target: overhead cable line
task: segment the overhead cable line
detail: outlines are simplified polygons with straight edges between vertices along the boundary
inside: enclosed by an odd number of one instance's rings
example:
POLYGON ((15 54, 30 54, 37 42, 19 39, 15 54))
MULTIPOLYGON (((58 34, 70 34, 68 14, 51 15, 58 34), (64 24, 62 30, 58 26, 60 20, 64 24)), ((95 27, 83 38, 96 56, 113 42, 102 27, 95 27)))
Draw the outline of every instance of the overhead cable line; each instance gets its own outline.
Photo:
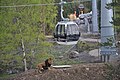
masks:
POLYGON ((0 6, 2 8, 9 8, 14 7, 12 8, 17 7, 26 7, 39 6, 44 6, 55 5, 59 5, 59 3, 50 3, 48 4, 33 4, 23 5, 19 5, 7 6, 0 6))
MULTIPOLYGON (((22 5, 18 5, 6 6, 0 6, 0 8, 8 8, 21 7, 26 7, 39 6, 44 6, 57 5, 61 5, 61 3, 49 3, 47 4, 32 4, 22 5)), ((72 3, 79 2, 92 1, 90 0, 79 0, 81 1, 76 1, 68 2, 64 2, 64 4, 68 4, 72 3)))

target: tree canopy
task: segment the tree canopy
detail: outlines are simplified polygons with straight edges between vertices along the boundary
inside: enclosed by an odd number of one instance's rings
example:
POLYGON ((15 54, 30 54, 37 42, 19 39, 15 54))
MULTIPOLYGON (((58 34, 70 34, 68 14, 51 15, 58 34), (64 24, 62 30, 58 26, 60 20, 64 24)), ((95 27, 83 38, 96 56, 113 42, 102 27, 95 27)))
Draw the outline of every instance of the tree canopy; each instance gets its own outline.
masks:
POLYGON ((119 23, 120 19, 120 0, 113 0, 113 3, 110 4, 113 6, 114 12, 113 23, 116 27, 117 32, 119 33, 120 31, 120 21, 119 23))
MULTIPOLYGON (((1 63, 0 68, 3 68, 8 67, 5 69, 10 69, 10 65, 19 67, 19 66, 23 67, 23 62, 25 63, 26 62, 28 63, 33 55, 33 53, 39 54, 42 52, 46 53, 47 49, 49 48, 46 48, 51 46, 53 45, 45 41, 45 35, 53 31, 53 26, 54 28, 56 19, 57 11, 57 7, 53 5, 43 6, 20 6, 20 7, 17 5, 21 5, 38 4, 45 4, 54 3, 54 0, 1 0, 0 2, 0 6, 15 6, 17 7, 0 7, 0 28, 0 65, 1 63), (22 61, 25 59, 26 61, 22 61)), ((26 66, 29 64, 25 64, 26 66)))

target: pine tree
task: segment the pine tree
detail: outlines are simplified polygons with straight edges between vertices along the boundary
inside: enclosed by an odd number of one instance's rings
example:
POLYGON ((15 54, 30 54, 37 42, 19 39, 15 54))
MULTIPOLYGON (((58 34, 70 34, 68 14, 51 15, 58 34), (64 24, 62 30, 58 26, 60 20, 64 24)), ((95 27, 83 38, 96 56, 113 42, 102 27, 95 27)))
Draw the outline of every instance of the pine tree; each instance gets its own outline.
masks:
POLYGON ((119 23, 120 19, 120 0, 114 0, 112 1, 114 2, 109 5, 113 6, 114 14, 113 20, 113 24, 114 24, 116 28, 118 33, 120 32, 120 21, 119 23))

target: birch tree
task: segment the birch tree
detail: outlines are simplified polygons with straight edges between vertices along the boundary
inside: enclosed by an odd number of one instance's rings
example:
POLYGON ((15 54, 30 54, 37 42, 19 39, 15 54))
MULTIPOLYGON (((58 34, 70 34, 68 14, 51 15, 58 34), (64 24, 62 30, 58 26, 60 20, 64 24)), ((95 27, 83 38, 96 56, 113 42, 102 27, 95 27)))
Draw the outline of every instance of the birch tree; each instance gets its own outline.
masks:
MULTIPOLYGON (((9 68, 9 63, 13 61, 10 59, 13 59, 18 58, 18 54, 21 58, 20 57, 18 61, 22 60, 21 61, 21 63, 24 63, 24 69, 26 72, 27 68, 27 55, 31 53, 31 52, 35 50, 40 51, 36 49, 42 48, 39 50, 45 49, 44 47, 48 46, 51 44, 47 42, 45 42, 45 33, 49 31, 52 32, 52 30, 55 24, 55 18, 57 13, 56 6, 52 5, 50 6, 30 6, 14 7, 10 7, 4 8, 0 7, 0 28, 1 26, 0 31, 0 55, 3 55, 1 56, 0 57, 0 63, 3 65, 0 65, 2 67, 8 65, 9 68), (13 56, 9 56, 10 58, 4 56, 9 55, 7 54, 15 55, 13 56), (43 28, 44 26, 44 32, 42 32, 43 28), (45 44, 48 43, 48 45, 45 44), (6 60, 6 64, 5 62, 6 60)), ((11 6, 35 4, 45 4, 54 3, 54 0, 9 0, 11 1, 5 0, 1 0, 0 5, 1 6, 11 6)), ((37 51, 36 53, 38 53, 37 51)))

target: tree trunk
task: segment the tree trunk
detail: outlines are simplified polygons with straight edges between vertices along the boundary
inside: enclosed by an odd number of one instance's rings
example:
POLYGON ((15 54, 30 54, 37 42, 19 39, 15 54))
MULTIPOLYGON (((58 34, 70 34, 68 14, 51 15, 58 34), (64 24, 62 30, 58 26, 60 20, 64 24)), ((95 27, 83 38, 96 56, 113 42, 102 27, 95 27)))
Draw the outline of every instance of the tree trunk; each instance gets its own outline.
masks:
POLYGON ((24 64, 25 71, 27 71, 27 66, 26 59, 26 55, 24 45, 23 39, 21 39, 22 46, 23 56, 24 60, 23 58, 24 64))
MULTIPOLYGON (((23 55, 24 67, 26 72, 27 70, 27 66, 26 59, 26 55, 25 51, 24 42, 21 34, 21 43, 23 55)), ((20 34, 21 32, 21 27, 20 29, 20 34)))

